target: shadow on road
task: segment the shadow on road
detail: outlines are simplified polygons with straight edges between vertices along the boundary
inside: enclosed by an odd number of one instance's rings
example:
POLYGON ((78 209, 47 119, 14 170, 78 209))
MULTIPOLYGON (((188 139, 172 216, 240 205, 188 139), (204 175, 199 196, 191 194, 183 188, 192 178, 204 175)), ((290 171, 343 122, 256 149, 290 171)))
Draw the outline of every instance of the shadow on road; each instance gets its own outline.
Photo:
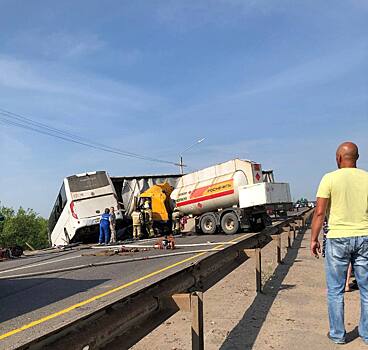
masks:
POLYGON ((229 334, 220 348, 222 350, 233 350, 237 349, 242 350, 251 350, 261 329, 263 324, 272 305, 280 290, 295 288, 295 285, 287 285, 282 283, 288 273, 290 268, 295 261, 305 233, 303 229, 297 236, 291 247, 284 258, 282 264, 278 265, 273 274, 266 282, 263 288, 263 293, 257 295, 252 304, 247 310, 241 320, 229 334))
POLYGON ((106 279, 90 280, 81 280, 61 278, 31 278, 25 279, 2 280, 0 291, 0 323, 43 307, 69 297, 75 294, 86 291, 107 281, 106 279))

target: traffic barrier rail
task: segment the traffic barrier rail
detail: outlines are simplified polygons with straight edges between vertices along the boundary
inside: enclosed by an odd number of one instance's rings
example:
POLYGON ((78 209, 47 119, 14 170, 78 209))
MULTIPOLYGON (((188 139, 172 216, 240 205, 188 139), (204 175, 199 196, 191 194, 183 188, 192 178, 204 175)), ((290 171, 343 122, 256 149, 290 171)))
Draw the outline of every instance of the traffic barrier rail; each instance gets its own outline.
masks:
POLYGON ((238 242, 228 246, 221 250, 217 250, 183 269, 126 297, 103 306, 84 317, 64 325, 46 335, 22 345, 19 349, 50 349, 54 350, 77 349, 83 350, 102 349, 128 349, 174 314, 180 310, 192 313, 192 349, 199 350, 204 350, 203 323, 203 293, 251 257, 255 256, 255 266, 256 288, 258 293, 262 293, 261 266, 261 249, 271 242, 276 240, 276 248, 277 262, 282 263, 282 237, 287 234, 287 247, 290 248, 298 231, 304 230, 314 212, 314 208, 303 212, 265 229, 259 233, 251 234, 238 242))

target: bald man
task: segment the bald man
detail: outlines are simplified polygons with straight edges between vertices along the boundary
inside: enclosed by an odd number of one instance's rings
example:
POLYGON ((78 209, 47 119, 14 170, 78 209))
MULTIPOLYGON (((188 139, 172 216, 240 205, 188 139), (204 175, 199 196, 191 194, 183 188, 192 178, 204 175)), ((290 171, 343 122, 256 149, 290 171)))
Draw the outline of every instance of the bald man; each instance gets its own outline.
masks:
POLYGON ((338 147, 336 154, 336 159, 338 170, 326 174, 322 179, 317 192, 317 203, 312 223, 312 228, 310 248, 313 255, 318 257, 321 249, 318 239, 326 213, 329 219, 329 230, 327 235, 325 269, 328 292, 328 309, 330 326, 328 337, 337 344, 344 344, 346 333, 344 323, 344 291, 348 267, 351 262, 353 266, 355 275, 359 287, 361 300, 361 315, 359 327, 359 335, 368 346, 368 172, 357 168, 357 161, 359 157, 358 146, 351 142, 345 142, 338 147))

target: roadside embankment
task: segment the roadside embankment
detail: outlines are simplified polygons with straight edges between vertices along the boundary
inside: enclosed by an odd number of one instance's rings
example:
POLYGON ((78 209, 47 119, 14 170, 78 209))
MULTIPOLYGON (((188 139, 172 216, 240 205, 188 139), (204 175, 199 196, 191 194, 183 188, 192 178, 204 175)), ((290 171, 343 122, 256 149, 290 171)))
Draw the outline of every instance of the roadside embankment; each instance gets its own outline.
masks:
MULTIPOLYGON (((264 292, 258 296, 255 292, 254 259, 250 259, 204 294, 205 328, 205 350, 245 350, 249 349, 260 350, 270 349, 311 350, 334 349, 359 350, 364 349, 364 344, 358 336, 357 329, 360 311, 359 292, 346 293, 345 310, 345 321, 349 343, 343 346, 334 344, 327 338, 328 326, 325 279, 322 258, 316 259, 309 254, 310 230, 303 234, 299 233, 290 250, 283 248, 284 263, 276 266, 275 241, 262 249, 262 264, 264 292)), ((179 311, 163 324, 133 347, 134 350, 148 349, 153 350, 184 350, 191 349, 190 329, 191 325, 190 315, 179 311)))

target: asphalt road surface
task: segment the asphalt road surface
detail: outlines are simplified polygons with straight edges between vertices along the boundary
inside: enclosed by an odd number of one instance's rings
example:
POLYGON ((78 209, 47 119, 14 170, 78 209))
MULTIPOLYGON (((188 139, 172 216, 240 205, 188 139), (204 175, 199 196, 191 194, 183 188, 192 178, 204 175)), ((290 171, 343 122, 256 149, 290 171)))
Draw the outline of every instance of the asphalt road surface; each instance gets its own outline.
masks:
MULTIPOLYGON (((0 349, 14 349, 34 338, 47 333, 59 325, 64 324, 88 314, 105 304, 120 299, 186 267, 210 253, 193 253, 186 255, 181 255, 102 266, 25 278, 0 279, 0 349)), ((101 254, 102 249, 82 249, 78 247, 62 252, 47 252, 0 263, 0 277, 44 271, 94 263, 126 260, 139 257, 148 257, 157 255, 208 249, 219 249, 228 245, 217 245, 178 247, 174 250, 166 250, 150 249, 146 251, 128 252, 121 255, 105 256, 94 256, 101 254)), ((228 242, 234 240, 239 240, 249 235, 244 233, 229 236, 225 235, 196 235, 176 238, 176 244, 194 244, 210 242, 228 242)), ((142 245, 152 245, 152 242, 141 242, 142 245)))
MULTIPOLYGON (((241 233, 234 235, 194 235, 176 238, 177 250, 161 250, 150 248, 146 251, 132 252, 109 256, 101 255, 102 249, 93 248, 85 246, 79 246, 66 251, 56 251, 50 250, 13 260, 0 262, 0 350, 4 349, 8 350, 15 349, 34 339, 77 319, 90 314, 100 308, 140 290, 202 259, 209 254, 215 254, 217 249, 225 248, 228 244, 220 244, 223 242, 238 241, 254 234, 248 233, 241 233), (95 266, 72 271, 67 271, 24 278, 3 278, 5 277, 28 273, 44 272, 50 270, 111 261, 122 261, 115 265, 95 266), (213 248, 213 252, 194 252, 190 254, 165 257, 154 259, 131 262, 125 260, 142 257, 150 257, 165 254, 202 250, 213 248), (210 245, 198 245, 206 242, 219 243, 210 245), (181 244, 194 245, 180 248, 181 244)), ((153 246, 154 241, 146 241, 139 244, 153 246)))

